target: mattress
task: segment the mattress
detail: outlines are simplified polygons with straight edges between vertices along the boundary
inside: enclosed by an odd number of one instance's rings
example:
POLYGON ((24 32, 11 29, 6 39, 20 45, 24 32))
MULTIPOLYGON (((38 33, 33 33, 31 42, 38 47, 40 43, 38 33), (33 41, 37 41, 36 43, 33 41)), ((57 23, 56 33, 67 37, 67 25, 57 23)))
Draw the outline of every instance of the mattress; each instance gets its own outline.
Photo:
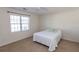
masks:
POLYGON ((34 33, 33 37, 33 41, 35 41, 43 44, 49 47, 49 51, 52 51, 56 49, 54 48, 58 46, 57 45, 60 40, 61 36, 61 32, 60 31, 54 32, 46 31, 42 31, 40 32, 34 33))

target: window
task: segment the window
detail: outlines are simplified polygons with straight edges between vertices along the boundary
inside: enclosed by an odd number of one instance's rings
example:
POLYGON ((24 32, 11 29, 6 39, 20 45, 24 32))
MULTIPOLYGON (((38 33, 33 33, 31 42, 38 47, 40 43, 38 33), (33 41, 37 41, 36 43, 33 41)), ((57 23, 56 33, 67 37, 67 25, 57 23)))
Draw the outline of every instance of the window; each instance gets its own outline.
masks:
POLYGON ((29 30, 29 17, 27 16, 20 16, 14 15, 10 15, 10 20, 11 28, 11 32, 13 32, 24 31, 29 30))

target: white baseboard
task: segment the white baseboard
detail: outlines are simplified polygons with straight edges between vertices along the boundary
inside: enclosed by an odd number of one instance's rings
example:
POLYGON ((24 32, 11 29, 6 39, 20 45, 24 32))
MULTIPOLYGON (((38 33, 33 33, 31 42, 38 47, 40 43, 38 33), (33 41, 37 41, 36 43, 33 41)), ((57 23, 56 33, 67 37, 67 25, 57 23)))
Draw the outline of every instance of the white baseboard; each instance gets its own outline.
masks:
MULTIPOLYGON (((0 44, 0 47, 5 46, 12 43, 25 39, 26 38, 20 38, 22 39, 17 39, 13 41, 10 41, 6 43, 0 44)), ((26 37, 27 40, 29 38, 33 36, 28 36, 30 37, 26 37)))
POLYGON ((79 43, 79 40, 74 40, 76 39, 72 40, 73 39, 63 37, 62 39, 70 41, 79 43))

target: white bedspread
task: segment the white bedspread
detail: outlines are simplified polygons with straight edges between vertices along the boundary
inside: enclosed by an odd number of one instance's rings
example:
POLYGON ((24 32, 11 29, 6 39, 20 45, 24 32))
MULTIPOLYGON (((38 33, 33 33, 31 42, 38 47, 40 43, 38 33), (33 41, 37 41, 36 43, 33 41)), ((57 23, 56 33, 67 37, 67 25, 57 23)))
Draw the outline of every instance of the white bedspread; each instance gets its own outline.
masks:
POLYGON ((35 41, 43 44, 49 47, 49 51, 54 51, 57 46, 57 45, 61 38, 61 31, 54 32, 46 31, 42 31, 40 32, 34 33, 33 37, 33 41, 35 41))

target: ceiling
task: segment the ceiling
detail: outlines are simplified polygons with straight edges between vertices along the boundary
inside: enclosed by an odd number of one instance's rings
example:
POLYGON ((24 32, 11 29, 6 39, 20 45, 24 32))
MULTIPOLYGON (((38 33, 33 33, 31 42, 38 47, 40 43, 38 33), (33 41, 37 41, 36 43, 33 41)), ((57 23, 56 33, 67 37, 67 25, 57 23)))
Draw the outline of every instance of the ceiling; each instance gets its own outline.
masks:
POLYGON ((55 13, 68 11, 75 10, 79 9, 78 7, 12 7, 10 8, 14 9, 26 12, 36 14, 42 15, 42 14, 55 13))

